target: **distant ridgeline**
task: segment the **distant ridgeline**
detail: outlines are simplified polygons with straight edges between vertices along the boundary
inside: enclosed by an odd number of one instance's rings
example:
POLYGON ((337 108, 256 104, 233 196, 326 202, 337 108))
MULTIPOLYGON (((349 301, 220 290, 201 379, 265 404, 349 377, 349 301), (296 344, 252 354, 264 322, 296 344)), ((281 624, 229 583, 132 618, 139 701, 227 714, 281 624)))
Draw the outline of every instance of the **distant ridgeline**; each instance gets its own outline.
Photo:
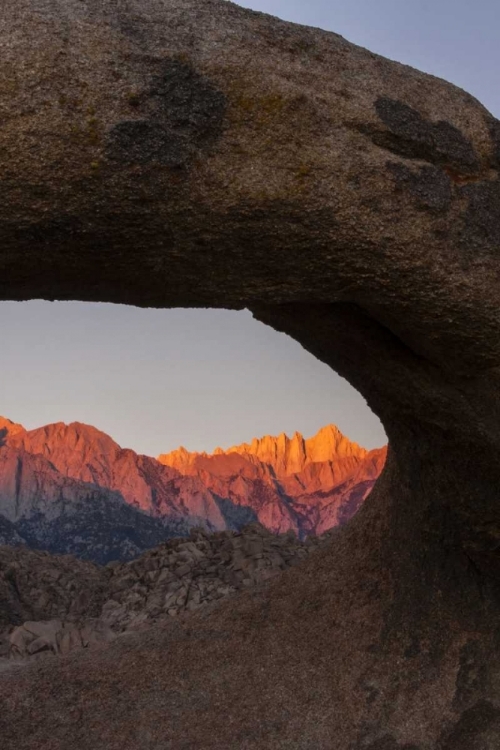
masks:
POLYGON ((0 416, 0 544, 27 546, 56 553, 70 554, 102 564, 115 560, 131 559, 169 538, 188 535, 191 528, 198 526, 210 531, 237 530, 256 520, 275 534, 293 530, 300 538, 321 533, 351 519, 369 493, 382 469, 386 454, 385 448, 368 451, 351 442, 333 425, 324 426, 313 438, 305 439, 298 433, 293 436, 265 437, 226 450, 218 449, 212 454, 192 453, 182 448, 154 459, 122 448, 107 435, 93 427, 78 423, 56 423, 30 431, 0 416))

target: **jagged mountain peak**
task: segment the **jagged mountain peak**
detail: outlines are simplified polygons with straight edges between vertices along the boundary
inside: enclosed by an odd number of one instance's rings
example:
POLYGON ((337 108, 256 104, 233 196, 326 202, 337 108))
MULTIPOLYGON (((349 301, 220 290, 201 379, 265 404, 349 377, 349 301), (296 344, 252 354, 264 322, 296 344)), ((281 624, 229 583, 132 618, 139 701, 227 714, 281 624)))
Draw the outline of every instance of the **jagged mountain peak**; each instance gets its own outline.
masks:
POLYGON ((25 432, 25 428, 20 424, 14 422, 8 418, 0 415, 0 438, 2 433, 6 436, 7 435, 13 435, 20 432, 25 432))
POLYGON ((57 422, 29 431, 4 418, 4 440, 0 431, 0 513, 16 526, 13 530, 22 537, 29 533, 40 544, 53 544, 47 536, 48 522, 61 537, 57 549, 82 551, 75 542, 82 537, 95 540, 102 527, 105 540, 103 548, 89 553, 100 559, 113 550, 137 550, 137 528, 141 528, 142 540, 157 539, 161 530, 156 521, 184 534, 193 525, 215 530, 236 529, 249 522, 258 521, 271 531, 279 533, 291 530, 300 535, 320 533, 347 520, 352 516, 368 494, 383 466, 385 451, 368 451, 351 441, 333 424, 324 426, 313 437, 305 438, 298 430, 292 435, 264 436, 225 450, 218 448, 211 454, 190 452, 184 447, 156 459, 120 447, 110 436, 94 427, 80 422, 57 422), (146 519, 137 516, 130 527, 123 527, 133 520, 126 507, 145 514, 146 519), (120 540, 118 546, 113 542, 116 523, 120 540), (88 533, 86 517, 93 527, 92 535, 88 533))
POLYGON ((297 430, 290 438, 284 431, 277 436, 265 435, 259 438, 253 438, 251 442, 233 446, 225 450, 218 447, 212 454, 185 451, 184 446, 166 454, 162 454, 157 458, 163 464, 183 470, 199 462, 199 458, 208 458, 226 456, 237 454, 253 462, 256 460, 271 467, 280 477, 301 472, 311 463, 334 461, 349 457, 364 458, 367 454, 367 450, 347 438, 335 424, 328 424, 323 427, 313 436, 307 439, 297 430))

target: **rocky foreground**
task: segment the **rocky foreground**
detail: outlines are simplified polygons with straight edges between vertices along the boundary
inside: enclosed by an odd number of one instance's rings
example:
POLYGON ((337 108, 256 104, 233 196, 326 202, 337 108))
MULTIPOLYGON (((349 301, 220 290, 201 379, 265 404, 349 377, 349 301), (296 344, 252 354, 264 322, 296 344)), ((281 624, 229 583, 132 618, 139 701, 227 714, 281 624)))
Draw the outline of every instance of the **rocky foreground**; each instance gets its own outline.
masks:
POLYGON ((62 654, 100 642, 109 642, 124 632, 143 629, 157 621, 193 611, 275 577, 308 556, 311 551, 323 545, 331 534, 301 542, 291 533, 275 536, 258 524, 245 527, 241 532, 220 532, 211 535, 200 529, 192 530, 190 538, 170 540, 131 562, 110 564, 102 567, 68 556, 54 556, 21 548, 0 547, 0 659, 16 661, 56 654, 62 654))

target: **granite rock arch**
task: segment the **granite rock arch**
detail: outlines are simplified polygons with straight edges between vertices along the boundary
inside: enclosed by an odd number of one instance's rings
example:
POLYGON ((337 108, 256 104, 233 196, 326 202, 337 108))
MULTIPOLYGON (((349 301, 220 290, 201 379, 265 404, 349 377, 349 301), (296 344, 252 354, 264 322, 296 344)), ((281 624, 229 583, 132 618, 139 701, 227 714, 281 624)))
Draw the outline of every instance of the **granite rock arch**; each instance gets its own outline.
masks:
MULTIPOLYGON (((216 0, 4 0, 0 43, 0 299, 89 299, 147 306, 249 307, 258 319, 288 333, 351 381, 383 421, 391 444, 387 467, 370 500, 333 549, 286 589, 272 589, 291 623, 300 616, 338 638, 335 653, 323 655, 332 674, 342 666, 341 689, 323 676, 317 698, 336 709, 324 715, 312 704, 300 721, 253 673, 255 721, 238 704, 234 712, 241 733, 231 746, 273 748, 287 736, 288 747, 329 747, 334 735, 339 750, 377 748, 425 750, 458 747, 496 748, 500 731, 500 670, 497 628, 500 614, 500 463, 500 124, 474 98, 452 85, 356 47, 335 34, 290 24, 216 0), (334 606, 324 592, 330 582, 337 598, 334 606)), ((291 706, 296 667, 274 602, 263 598, 239 605, 243 624, 257 611, 257 629, 269 616, 282 636, 280 647, 290 660, 279 682, 291 706)), ((173 728, 172 747, 199 747, 210 723, 202 711, 190 730, 173 728)), ((110 721, 109 748, 126 722, 116 711, 110 721)), ((36 730, 42 740, 50 725, 40 716, 36 730)), ((216 658, 228 658, 219 643, 216 658)), ((311 662, 321 669, 312 645, 311 662)), ((229 677, 222 694, 232 695, 229 677)), ((179 687, 180 705, 189 701, 179 687)), ((218 622, 233 622, 227 611, 218 622)), ((13 700, 12 717, 22 710, 13 700)))

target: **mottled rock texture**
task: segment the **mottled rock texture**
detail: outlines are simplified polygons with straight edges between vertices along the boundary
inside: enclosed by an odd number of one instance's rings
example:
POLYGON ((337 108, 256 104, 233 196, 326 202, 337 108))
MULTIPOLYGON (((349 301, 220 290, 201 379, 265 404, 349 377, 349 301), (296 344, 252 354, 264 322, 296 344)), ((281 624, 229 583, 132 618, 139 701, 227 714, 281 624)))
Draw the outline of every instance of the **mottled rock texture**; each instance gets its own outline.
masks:
POLYGON ((333 545, 255 596, 249 594, 207 616, 195 613, 189 627, 180 623, 134 644, 111 644, 104 656, 76 657, 9 678, 0 720, 7 748, 241 748, 308 748, 348 750, 491 750, 499 746, 500 487, 500 125, 474 98, 449 84, 360 49, 335 34, 289 24, 216 0, 6 0, 2 4, 0 87, 0 298, 82 299, 155 306, 249 307, 260 320, 288 333, 349 380, 382 419, 390 440, 389 461, 369 501, 333 545))

